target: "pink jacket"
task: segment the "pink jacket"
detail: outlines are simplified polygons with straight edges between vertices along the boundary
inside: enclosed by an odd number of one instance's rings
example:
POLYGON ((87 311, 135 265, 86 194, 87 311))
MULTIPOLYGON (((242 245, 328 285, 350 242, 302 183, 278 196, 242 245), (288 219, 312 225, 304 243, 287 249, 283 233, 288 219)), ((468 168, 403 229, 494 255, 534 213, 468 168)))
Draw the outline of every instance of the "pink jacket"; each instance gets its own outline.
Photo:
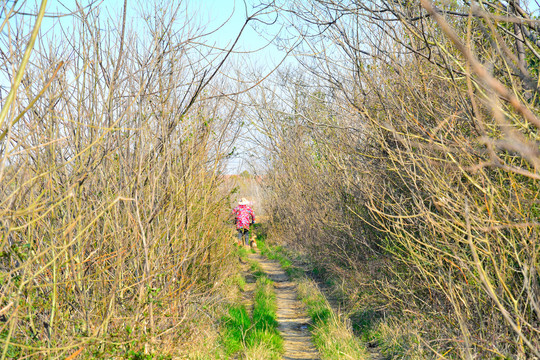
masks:
POLYGON ((249 230, 250 224, 255 222, 255 218, 253 210, 249 206, 245 205, 238 205, 233 209, 232 213, 235 218, 236 228, 239 229, 243 228, 249 230))

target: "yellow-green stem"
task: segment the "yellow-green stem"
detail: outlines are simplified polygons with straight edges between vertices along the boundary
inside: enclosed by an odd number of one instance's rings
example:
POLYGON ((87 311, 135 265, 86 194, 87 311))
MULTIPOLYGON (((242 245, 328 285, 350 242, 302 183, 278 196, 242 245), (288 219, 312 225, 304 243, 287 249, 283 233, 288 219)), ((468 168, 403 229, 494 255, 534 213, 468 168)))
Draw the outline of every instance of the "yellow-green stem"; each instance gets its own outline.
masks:
POLYGON ((28 44, 24 54, 23 58, 16 75, 9 94, 8 95, 4 106, 0 112, 0 127, 2 127, 10 107, 13 102, 15 98, 16 93, 21 81, 27 64, 28 64, 33 47, 36 39, 39 32, 42 20, 44 16, 47 2, 47 0, 42 0, 39 12, 28 44))

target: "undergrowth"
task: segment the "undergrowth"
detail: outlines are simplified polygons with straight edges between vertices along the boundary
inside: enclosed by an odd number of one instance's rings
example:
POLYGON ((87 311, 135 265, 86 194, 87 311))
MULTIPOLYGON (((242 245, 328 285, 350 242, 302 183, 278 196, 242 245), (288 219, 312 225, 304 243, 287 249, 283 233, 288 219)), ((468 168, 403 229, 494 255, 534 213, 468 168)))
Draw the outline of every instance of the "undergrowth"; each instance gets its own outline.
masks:
MULTIPOLYGON (((250 359, 279 359, 283 351, 283 340, 277 329, 278 324, 276 313, 277 308, 274 284, 264 273, 258 263, 250 261, 250 270, 257 279, 254 294, 254 304, 251 316, 245 306, 237 303, 230 305, 227 314, 222 317, 220 332, 221 336, 220 343, 224 351, 225 358, 235 357, 250 359)), ((238 254, 243 260, 247 260, 247 250, 243 247, 238 249, 238 254)), ((237 283, 242 292, 245 287, 245 278, 237 283)))
MULTIPOLYGON (((262 234, 259 240, 259 247, 264 255, 271 259, 277 260, 290 276, 298 285, 300 299, 306 304, 310 316, 314 324, 314 330, 313 335, 315 344, 325 359, 338 359, 345 357, 346 351, 352 351, 356 353, 352 358, 359 359, 364 356, 366 347, 376 347, 381 356, 388 358, 415 359, 427 356, 420 342, 420 333, 426 331, 437 331, 433 320, 415 317, 410 315, 385 312, 384 315, 376 310, 381 305, 373 303, 376 290, 375 286, 353 286, 342 276, 336 275, 319 264, 314 263, 284 247, 268 244, 263 230, 259 230, 262 234), (317 287, 316 281, 323 284, 332 298, 340 303, 341 309, 345 314, 338 316, 334 313, 324 294, 317 287), (300 267, 294 264, 298 262, 309 264, 309 274, 300 267), (310 276, 317 281, 309 280, 310 276)), ((369 283, 369 278, 365 278, 363 282, 369 283)))

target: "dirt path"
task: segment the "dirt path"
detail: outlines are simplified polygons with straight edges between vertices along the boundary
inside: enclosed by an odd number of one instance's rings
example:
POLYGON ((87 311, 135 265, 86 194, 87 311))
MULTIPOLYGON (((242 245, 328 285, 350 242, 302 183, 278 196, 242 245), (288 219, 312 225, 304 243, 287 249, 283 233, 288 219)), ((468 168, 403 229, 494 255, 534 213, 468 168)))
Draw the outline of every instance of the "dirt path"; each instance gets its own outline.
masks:
POLYGON ((311 340, 311 335, 308 328, 310 320, 303 305, 297 298, 296 288, 294 283, 290 281, 287 275, 281 268, 278 263, 260 256, 258 253, 249 255, 250 259, 259 262, 263 270, 271 280, 275 282, 275 288, 277 300, 277 319, 279 324, 279 328, 284 340, 284 354, 283 359, 288 360, 309 360, 320 359, 319 355, 311 340))

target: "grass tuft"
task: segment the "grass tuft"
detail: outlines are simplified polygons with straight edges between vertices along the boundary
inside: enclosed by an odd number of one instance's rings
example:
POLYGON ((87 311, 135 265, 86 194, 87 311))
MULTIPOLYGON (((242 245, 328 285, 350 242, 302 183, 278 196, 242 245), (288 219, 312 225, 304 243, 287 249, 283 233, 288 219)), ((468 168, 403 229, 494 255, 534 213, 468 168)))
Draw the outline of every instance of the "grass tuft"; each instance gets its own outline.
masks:
POLYGON ((229 308, 228 314, 222 318, 221 342, 225 350, 226 355, 232 355, 244 349, 247 335, 252 326, 252 322, 245 307, 242 305, 234 305, 229 308))
POLYGON ((277 310, 276 297, 274 289, 274 283, 265 276, 261 276, 257 281, 253 314, 253 319, 254 327, 252 335, 253 347, 259 344, 265 344, 267 351, 275 355, 269 357, 278 359, 283 352, 283 340, 277 329, 278 325, 276 312, 277 310))
MULTIPOLYGON (((251 317, 244 305, 233 305, 229 307, 228 312, 221 320, 221 343, 226 357, 236 357, 252 359, 279 359, 283 351, 283 340, 277 329, 277 310, 276 295, 274 289, 274 283, 266 277, 259 263, 250 260, 251 270, 257 279, 254 295, 253 315, 251 317)), ((241 290, 245 285, 245 280, 242 276, 235 280, 241 290)))
POLYGON ((313 281, 304 278, 298 285, 298 293, 299 297, 306 305, 310 316, 314 324, 312 330, 314 344, 318 349, 323 359, 342 359, 346 358, 355 359, 368 359, 369 355, 365 346, 361 340, 354 335, 348 319, 336 315, 332 310, 329 303, 313 281))

